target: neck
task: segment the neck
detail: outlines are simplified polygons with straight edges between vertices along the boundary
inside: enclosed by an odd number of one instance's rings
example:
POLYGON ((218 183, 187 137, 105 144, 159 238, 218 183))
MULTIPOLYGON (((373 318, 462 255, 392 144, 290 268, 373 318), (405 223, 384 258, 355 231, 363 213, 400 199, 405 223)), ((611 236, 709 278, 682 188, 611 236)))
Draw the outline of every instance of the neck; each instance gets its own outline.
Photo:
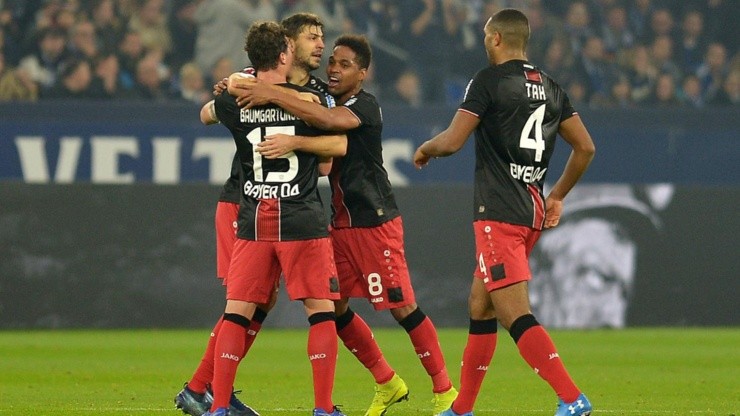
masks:
POLYGON ((288 80, 289 78, 291 84, 302 86, 306 85, 309 82, 310 72, 305 70, 305 69, 294 65, 291 69, 288 75, 288 80))
POLYGON ((527 60, 526 54, 522 51, 508 50, 503 50, 495 57, 495 63, 498 65, 513 60, 527 60))
POLYGON ((280 72, 276 70, 270 70, 266 71, 258 72, 256 77, 260 80, 264 81, 268 83, 275 84, 286 83, 287 81, 285 74, 280 72))
POLYGON ((350 98, 360 92, 362 88, 362 84, 360 82, 356 87, 347 92, 341 96, 337 97, 334 97, 337 103, 337 104, 341 105, 348 101, 350 98))

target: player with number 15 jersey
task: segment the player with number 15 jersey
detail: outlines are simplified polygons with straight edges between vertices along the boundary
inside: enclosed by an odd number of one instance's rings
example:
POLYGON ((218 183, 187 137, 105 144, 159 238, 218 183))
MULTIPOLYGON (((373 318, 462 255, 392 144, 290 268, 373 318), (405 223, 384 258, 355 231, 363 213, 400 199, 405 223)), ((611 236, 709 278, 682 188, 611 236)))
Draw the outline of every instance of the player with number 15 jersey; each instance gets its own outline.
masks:
POLYGON ((539 230, 543 228, 545 213, 543 186, 550 158, 553 152, 560 122, 576 114, 565 92, 551 78, 527 61, 512 60, 499 65, 487 67, 477 73, 468 86, 460 111, 468 112, 480 119, 480 124, 475 131, 476 160, 475 171, 474 220, 492 220, 532 227, 539 230))
MULTIPOLYGON (((317 187, 319 157, 314 154, 296 151, 275 159, 263 158, 255 147, 265 136, 278 133, 302 136, 318 136, 326 133, 310 126, 290 113, 275 105, 270 104, 241 110, 232 96, 225 92, 215 99, 218 119, 234 134, 239 159, 242 188, 241 197, 241 206, 238 219, 238 238, 260 241, 280 241, 303 240, 328 236, 328 223, 317 187)), ((286 83, 279 85, 302 92, 312 92, 305 88, 286 83)), ((325 97, 321 96, 322 104, 328 105, 325 97)))

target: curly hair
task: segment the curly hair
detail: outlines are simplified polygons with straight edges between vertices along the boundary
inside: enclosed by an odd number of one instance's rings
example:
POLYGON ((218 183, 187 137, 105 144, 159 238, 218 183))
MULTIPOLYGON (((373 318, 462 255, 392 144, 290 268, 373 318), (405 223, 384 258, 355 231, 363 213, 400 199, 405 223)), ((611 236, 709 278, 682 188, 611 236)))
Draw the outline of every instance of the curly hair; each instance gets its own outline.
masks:
POLYGON ((280 54, 287 52, 288 46, 285 30, 278 23, 269 21, 263 22, 255 22, 250 28, 246 36, 246 40, 245 49, 252 64, 257 71, 264 71, 277 68, 279 61, 280 54))
POLYGON ((360 69, 366 69, 370 66, 372 55, 370 44, 366 36, 364 35, 349 34, 338 37, 334 44, 334 47, 343 46, 350 48, 356 54, 356 61, 360 69))

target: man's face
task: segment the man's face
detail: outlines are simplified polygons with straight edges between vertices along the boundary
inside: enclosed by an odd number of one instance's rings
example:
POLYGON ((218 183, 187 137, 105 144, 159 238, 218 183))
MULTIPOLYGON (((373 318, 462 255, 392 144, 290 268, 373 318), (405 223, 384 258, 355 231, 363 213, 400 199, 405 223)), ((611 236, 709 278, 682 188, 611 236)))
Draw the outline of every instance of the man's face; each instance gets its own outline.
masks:
POLYGON ((294 41, 295 51, 294 64, 302 67, 310 72, 320 67, 324 46, 324 36, 321 27, 317 26, 305 26, 294 41))
POLYGON ((542 236, 538 245, 547 260, 548 266, 538 270, 532 284, 539 307, 538 314, 548 316, 549 324, 558 327, 621 327, 625 325, 626 311, 635 273, 636 244, 625 236, 619 225, 599 218, 587 218, 566 223, 542 236))
POLYGON ((334 49, 333 54, 329 59, 329 63, 327 69, 327 76, 329 93, 334 96, 341 96, 354 89, 363 81, 367 70, 361 69, 356 60, 356 55, 354 51, 348 47, 344 46, 338 46, 334 49))

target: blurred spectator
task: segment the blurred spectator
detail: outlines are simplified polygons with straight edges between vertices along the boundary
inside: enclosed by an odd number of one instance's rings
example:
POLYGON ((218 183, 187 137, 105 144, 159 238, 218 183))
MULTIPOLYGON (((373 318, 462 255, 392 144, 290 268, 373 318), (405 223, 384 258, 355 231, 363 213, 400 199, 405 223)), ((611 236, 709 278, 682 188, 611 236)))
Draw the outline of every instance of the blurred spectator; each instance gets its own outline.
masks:
POLYGON ((589 11, 585 2, 581 1, 576 1, 571 3, 566 14, 564 27, 570 43, 570 47, 574 54, 579 55, 588 38, 592 38, 596 35, 590 25, 591 19, 589 11))
POLYGON ((703 58, 706 47, 706 40, 704 34, 704 22, 701 12, 694 10, 686 12, 683 21, 680 41, 678 45, 677 62, 685 73, 694 73, 702 63, 703 58))
POLYGON ((699 78, 692 74, 685 77, 682 83, 680 94, 680 100, 687 106, 695 108, 702 108, 705 104, 701 88, 701 84, 699 78))
POLYGON ((653 91, 647 102, 653 106, 662 107, 675 107, 680 106, 681 103, 677 96, 676 89, 676 82, 672 75, 668 73, 661 73, 658 77, 653 91))
POLYGON ((55 85, 58 70, 63 60, 67 57, 65 33, 59 29, 51 27, 45 29, 39 34, 37 47, 35 51, 21 60, 19 66, 24 71, 29 75, 30 79, 37 83, 40 87, 43 95, 43 91, 50 89, 55 85))
POLYGON ((160 71, 161 63, 159 57, 153 54, 149 54, 137 63, 136 84, 131 96, 134 98, 158 101, 162 101, 171 98, 168 92, 169 90, 167 83, 162 79, 160 71))
POLYGON ((645 103, 650 95, 658 76, 658 72, 651 62, 649 53, 647 48, 643 46, 637 46, 633 51, 631 62, 631 66, 628 71, 630 82, 632 89, 632 98, 635 103, 645 103))
POLYGON ((708 46, 704 61, 701 66, 697 69, 696 73, 701 83, 704 93, 704 97, 707 102, 712 102, 719 91, 721 90, 724 79, 728 71, 727 63, 726 48, 721 43, 713 43, 708 46))
POLYGON ((610 99, 601 104, 605 107, 628 108, 634 108, 634 102, 631 95, 631 86, 627 77, 625 76, 620 76, 612 86, 611 89, 611 95, 610 99))
POLYGON ((628 10, 628 17, 630 25, 636 37, 641 40, 646 36, 650 24, 650 20, 654 10, 654 6, 651 0, 630 0, 631 5, 628 10))
POLYGON ((173 68, 179 68, 184 64, 193 60, 197 35, 197 26, 195 22, 195 13, 198 1, 196 0, 173 0, 172 5, 171 14, 168 20, 169 24, 169 29, 172 37, 175 41, 170 56, 170 62, 173 68))
POLYGON ((400 75, 394 84, 392 89, 382 96, 384 103, 405 104, 415 108, 420 108, 422 103, 422 96, 420 80, 417 74, 412 69, 407 69, 400 75))
POLYGON ((87 60, 76 58, 72 58, 64 62, 61 68, 59 76, 59 82, 51 89, 42 93, 42 97, 54 99, 70 98, 79 99, 94 98, 90 90, 92 79, 92 72, 90 64, 87 60))
MULTIPOLYGON (((379 70, 376 75, 376 81, 382 85, 392 85, 394 81, 400 74, 408 62, 408 53, 405 48, 404 31, 401 29, 403 24, 400 19, 400 12, 398 4, 393 2, 383 1, 378 4, 378 17, 376 22, 377 28, 376 38, 372 39, 373 55, 373 61, 379 70)), ((330 49, 332 45, 326 45, 330 49)))
MULTIPOLYGON (((555 39, 563 36, 562 22, 558 19, 551 15, 545 10, 540 1, 534 1, 529 3, 528 7, 524 11, 528 18, 530 24, 531 34, 527 49, 527 56, 530 61, 537 63, 542 62, 547 52, 548 47, 555 39)), ((481 38, 479 33, 485 22, 477 26, 476 37, 481 38)), ((476 52, 481 53, 480 49, 476 52)))
POLYGON ((195 22, 197 26, 197 34, 194 57, 201 70, 205 73, 211 73, 218 60, 227 57, 232 64, 231 72, 242 68, 248 64, 247 56, 244 50, 246 32, 252 23, 259 20, 277 20, 277 14, 272 2, 265 0, 200 0, 194 15, 195 22))
POLYGON ((616 66, 609 62, 605 53, 603 42, 600 37, 592 36, 587 39, 582 51, 581 58, 578 62, 576 67, 579 75, 582 79, 586 88, 586 100, 589 102, 600 103, 608 99, 611 93, 611 85, 616 80, 618 73, 616 66))
POLYGON ((445 82, 449 75, 450 69, 451 48, 448 47, 457 31, 458 22, 454 18, 453 4, 451 0, 405 0, 399 4, 400 19, 402 23, 402 30, 405 30, 406 48, 409 53, 409 63, 419 75, 422 85, 425 102, 442 102, 445 98, 445 82))
MULTIPOLYGON (((209 83, 214 84, 224 78, 228 78, 234 71, 234 64, 232 60, 228 57, 224 57, 217 60, 213 66, 210 73, 209 83)), ((246 52, 242 52, 242 53, 246 55, 246 52)))
POLYGON ((709 102, 710 105, 717 106, 736 106, 740 104, 740 69, 735 69, 728 74, 723 84, 722 90, 719 91, 709 102))
POLYGON ((92 0, 91 5, 91 20, 94 26, 97 37, 99 53, 108 54, 116 51, 124 32, 125 28, 121 20, 116 14, 115 6, 113 0, 92 0))
POLYGON ((203 75, 197 64, 191 62, 181 66, 179 73, 179 94, 182 99, 202 106, 212 98, 210 89, 206 89, 203 75))
POLYGON ((601 35, 604 42, 604 47, 607 53, 613 57, 618 59, 619 54, 633 47, 636 41, 635 36, 629 26, 627 19, 627 13, 624 7, 618 4, 607 8, 605 23, 601 28, 601 35))
POLYGON ((114 98, 125 97, 125 93, 120 86, 120 69, 117 55, 112 53, 105 56, 100 56, 96 61, 94 67, 94 76, 92 88, 96 96, 102 98, 114 98))
POLYGON ((574 57, 565 38, 561 37, 553 40, 542 62, 542 67, 552 78, 565 85, 574 77, 574 57))
POLYGON ((132 90, 136 82, 137 65, 144 55, 145 51, 141 38, 141 35, 137 32, 128 30, 124 35, 119 46, 118 51, 120 86, 125 90, 132 90))
POLYGON ((21 70, 16 70, 6 65, 4 56, 0 52, 0 102, 11 101, 35 101, 38 96, 38 89, 36 84, 32 81, 28 75, 21 70))
POLYGON ((71 31, 71 40, 69 49, 72 54, 79 58, 91 60, 97 56, 98 52, 98 45, 96 35, 95 26, 89 21, 80 21, 74 25, 71 31))
POLYGON ((579 108, 588 107, 587 98, 587 88, 581 80, 575 78, 568 82, 565 86, 566 93, 568 94, 571 103, 576 109, 579 108))
POLYGON ((655 38, 651 46, 653 64, 659 72, 671 74, 674 79, 681 79, 684 74, 675 62, 673 56, 673 39, 666 35, 661 35, 655 38))
POLYGON ((641 42, 644 44, 649 44, 653 43, 655 39, 661 36, 667 36, 672 39, 676 39, 675 26, 675 22, 672 14, 670 10, 666 8, 661 8, 653 11, 650 17, 650 22, 649 26, 642 36, 641 42))
POLYGON ((158 49, 167 54, 171 52, 173 41, 170 34, 168 26, 167 17, 164 11, 164 0, 143 0, 141 5, 131 18, 128 24, 129 30, 134 31, 140 34, 142 43, 146 49, 158 49))

